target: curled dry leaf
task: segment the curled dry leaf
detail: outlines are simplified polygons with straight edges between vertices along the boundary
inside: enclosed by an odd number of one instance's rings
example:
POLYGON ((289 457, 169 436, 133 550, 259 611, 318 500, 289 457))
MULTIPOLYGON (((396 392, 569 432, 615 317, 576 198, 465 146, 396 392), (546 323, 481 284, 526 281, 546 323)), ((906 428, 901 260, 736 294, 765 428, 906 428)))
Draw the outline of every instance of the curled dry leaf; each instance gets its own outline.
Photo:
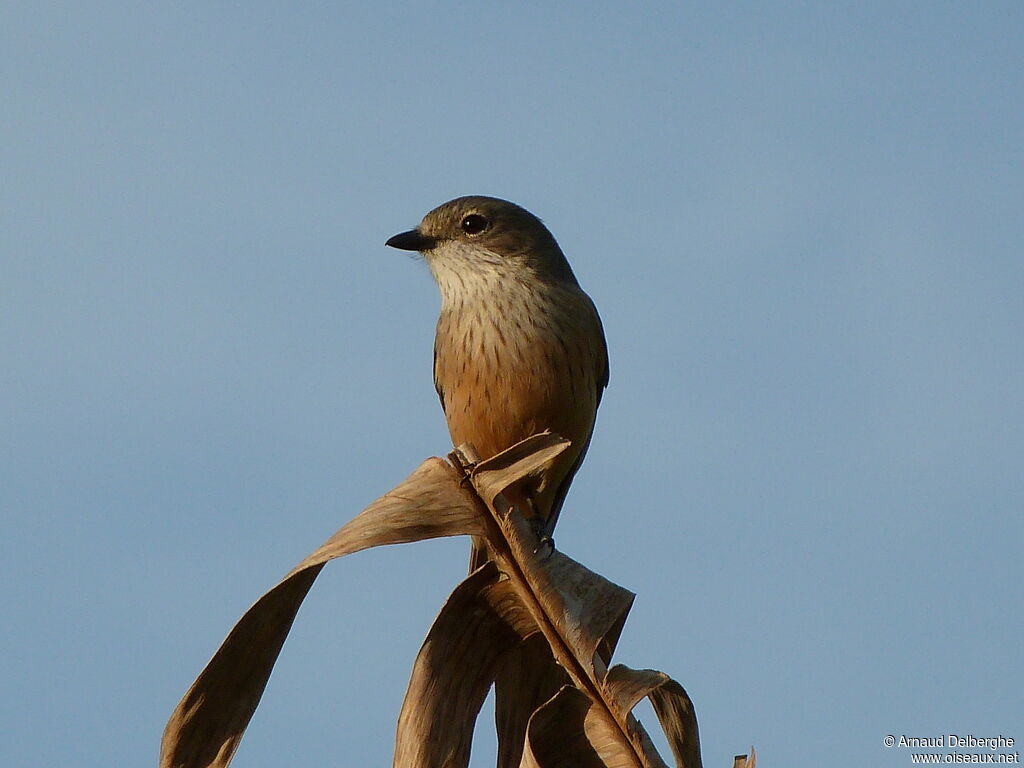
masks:
POLYGON ((498 768, 549 768, 556 766, 659 768, 665 765, 631 711, 638 700, 649 695, 681 768, 700 768, 699 742, 692 706, 683 688, 659 671, 607 668, 634 596, 559 552, 537 551, 537 538, 527 521, 509 504, 522 482, 545 468, 568 444, 547 432, 528 439, 493 458, 475 465, 456 451, 457 468, 437 458, 426 461, 412 475, 333 535, 246 612, 174 711, 164 733, 160 768, 227 767, 256 707, 299 606, 326 561, 370 547, 461 534, 484 537, 493 558, 459 585, 444 606, 418 654, 398 725, 395 765, 404 768, 462 768, 467 765, 474 723, 489 686, 497 681, 498 768))
MULTIPOLYGON (((522 766, 541 768, 575 764, 578 760, 587 765, 593 755, 600 761, 595 764, 607 768, 643 765, 664 766, 647 733, 630 713, 641 698, 650 697, 674 754, 677 768, 700 768, 701 762, 696 721, 690 699, 681 686, 662 672, 651 670, 634 670, 618 664, 608 672, 602 686, 613 706, 604 708, 576 688, 567 687, 537 710, 530 722, 522 766), (628 734, 629 742, 622 740, 623 730, 628 734), (636 749, 626 748, 630 742, 636 749)), ((746 764, 736 764, 742 768, 747 768, 746 764)))
MULTIPOLYGON (((537 710, 530 719, 527 740, 519 768, 549 768, 553 766, 578 766, 582 768, 608 768, 610 755, 600 753, 587 732, 586 720, 592 708, 592 700, 574 686, 564 686, 557 694, 537 710)), ((635 765, 627 755, 621 755, 627 761, 615 764, 629 766, 635 765)))
POLYGON ((664 673, 654 670, 637 670, 621 665, 615 665, 606 676, 603 684, 622 714, 630 712, 642 698, 649 697, 672 750, 678 768, 699 768, 701 761, 697 723, 691 700, 681 685, 664 673))
POLYGON ((473 731, 476 719, 494 677, 498 660, 519 643, 520 637, 489 600, 488 588, 497 584, 500 575, 493 562, 488 562, 460 584, 448 599, 430 630, 417 657, 404 703, 399 717, 394 765, 409 768, 424 766, 468 766, 473 731))
POLYGON ((521 768, 559 768, 563 766, 599 766, 603 768, 633 768, 638 765, 667 768, 645 733, 634 720, 633 740, 641 746, 639 757, 631 742, 623 741, 621 728, 609 711, 574 687, 566 685, 558 694, 538 709, 530 720, 521 768))
POLYGON ((497 768, 515 768, 520 765, 529 722, 532 714, 569 682, 567 673, 555 660, 546 639, 538 630, 501 659, 495 681, 495 723, 497 739, 497 768))
POLYGON ((160 757, 160 768, 222 768, 228 765, 264 690, 270 674, 301 603, 326 561, 375 546, 409 542, 436 537, 483 533, 481 501, 461 483, 462 477, 449 463, 433 457, 422 464, 405 481, 365 509, 302 562, 245 613, 175 709, 164 731, 160 757))
MULTIPOLYGON (((498 665, 508 673, 498 678, 499 767, 512 766, 521 754, 523 765, 545 766, 587 764, 590 758, 605 766, 664 766, 649 737, 630 711, 639 699, 656 691, 673 702, 666 690, 685 692, 665 675, 652 672, 638 673, 621 666, 608 675, 607 665, 635 596, 559 552, 538 551, 532 528, 516 510, 510 509, 506 497, 525 474, 530 455, 524 452, 519 458, 510 450, 497 459, 473 465, 470 481, 495 514, 494 518, 501 535, 489 534, 488 543, 500 570, 509 576, 509 587, 517 595, 543 635, 549 648, 533 647, 527 656, 522 649, 498 665), (566 671, 575 688, 565 688, 540 707, 542 691, 535 686, 512 686, 505 692, 502 685, 523 673, 527 679, 553 660, 566 671), (520 741, 527 718, 525 747, 520 741)), ((686 747, 680 766, 699 768, 700 760, 695 718, 675 719, 667 713, 665 720, 686 747)))

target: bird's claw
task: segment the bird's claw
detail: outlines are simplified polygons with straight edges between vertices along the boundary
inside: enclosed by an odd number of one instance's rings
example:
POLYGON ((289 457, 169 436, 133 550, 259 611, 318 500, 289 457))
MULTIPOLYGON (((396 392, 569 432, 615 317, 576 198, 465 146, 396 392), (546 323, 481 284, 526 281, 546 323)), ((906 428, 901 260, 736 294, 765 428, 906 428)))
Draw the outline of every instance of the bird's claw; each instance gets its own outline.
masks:
POLYGON ((548 524, 539 516, 529 518, 530 525, 538 541, 536 548, 533 550, 533 554, 538 554, 543 550, 547 549, 548 551, 545 557, 549 557, 555 550, 554 540, 548 528, 548 524))
POLYGON ((551 556, 555 550, 555 546, 554 539, 550 536, 545 534, 539 538, 537 547, 534 549, 533 554, 536 555, 546 549, 548 551, 544 555, 545 559, 551 556))

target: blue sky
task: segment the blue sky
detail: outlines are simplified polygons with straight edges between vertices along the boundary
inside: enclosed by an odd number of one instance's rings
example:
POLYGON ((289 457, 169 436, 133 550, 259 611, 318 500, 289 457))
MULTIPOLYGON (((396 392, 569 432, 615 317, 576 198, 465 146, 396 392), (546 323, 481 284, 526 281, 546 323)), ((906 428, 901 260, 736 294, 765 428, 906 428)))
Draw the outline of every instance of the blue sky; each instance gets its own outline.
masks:
MULTIPOLYGON (((244 608, 330 533, 449 442, 429 373, 438 295, 423 264, 382 244, 440 202, 461 194, 491 194, 518 201, 546 220, 602 313, 611 354, 611 378, 591 450, 560 519, 558 547, 639 595, 615 658, 632 666, 662 668, 686 686, 696 705, 707 766, 724 766, 753 743, 765 765, 909 765, 909 751, 882 747, 886 734, 1024 735, 1022 628, 1024 297, 1024 11, 1018 3, 470 4, 13 3, 0 10, 0 75, 4 96, 0 158, 0 514, 3 518, 2 753, 5 765, 154 765, 161 728, 174 705, 244 608)), ((468 543, 454 539, 363 553, 327 567, 303 607, 235 765, 389 765, 396 717, 415 653, 443 598, 464 573, 468 543)), ((494 746, 484 727, 472 765, 491 764, 494 746)))

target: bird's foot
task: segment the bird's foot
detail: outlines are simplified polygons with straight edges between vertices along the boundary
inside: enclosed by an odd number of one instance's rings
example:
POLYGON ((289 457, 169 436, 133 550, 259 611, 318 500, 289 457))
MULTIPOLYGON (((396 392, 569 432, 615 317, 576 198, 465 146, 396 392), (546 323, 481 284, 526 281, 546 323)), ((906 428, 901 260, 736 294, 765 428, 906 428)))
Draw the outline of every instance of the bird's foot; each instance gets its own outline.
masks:
POLYGON ((534 549, 533 554, 544 553, 543 556, 545 560, 555 552, 555 543, 553 538, 549 536, 544 536, 539 539, 537 547, 534 549))
POLYGON ((538 541, 537 545, 533 552, 534 555, 546 550, 544 557, 546 558, 551 556, 555 549, 555 544, 547 523, 539 516, 529 518, 530 526, 538 541))

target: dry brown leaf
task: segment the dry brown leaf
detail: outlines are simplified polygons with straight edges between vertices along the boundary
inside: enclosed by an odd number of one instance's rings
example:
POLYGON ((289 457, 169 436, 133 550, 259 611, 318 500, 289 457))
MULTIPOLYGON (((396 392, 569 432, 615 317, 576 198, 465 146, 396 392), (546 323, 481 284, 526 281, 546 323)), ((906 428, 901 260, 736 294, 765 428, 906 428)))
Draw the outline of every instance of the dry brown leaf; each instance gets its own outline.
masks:
POLYGON ((410 477, 342 528, 254 604, 243 616, 175 710, 164 732, 160 768, 227 767, 256 706, 297 611, 322 566, 329 560, 370 547, 461 534, 484 537, 495 560, 470 575, 448 599, 418 655, 399 722, 394 766, 421 768, 463 768, 468 762, 473 726, 490 684, 498 681, 497 713, 500 768, 566 766, 614 768, 661 768, 665 765, 630 710, 642 696, 650 697, 681 768, 700 768, 699 744, 692 706, 682 687, 660 672, 607 666, 635 596, 558 552, 538 551, 535 532, 507 499, 522 498, 521 484, 540 473, 568 444, 557 436, 545 432, 467 470, 466 459, 472 451, 453 453, 461 471, 437 458, 426 461, 410 477))
POLYGON ((536 622, 524 605, 512 584, 504 576, 497 582, 484 588, 484 593, 490 606, 517 634, 522 641, 540 632, 536 622))
MULTIPOLYGON (((556 662, 552 654, 551 637, 556 636, 564 651, 560 653, 562 665, 579 688, 586 692, 588 681, 596 680, 599 674, 595 668, 595 653, 600 645, 610 654, 634 598, 633 594, 601 577, 559 552, 535 553, 525 544, 532 532, 516 513, 505 521, 513 529, 510 541, 512 551, 518 553, 529 595, 523 597, 524 602, 543 614, 539 622, 546 626, 545 644, 503 661, 496 686, 500 766, 516 765, 515 758, 520 751, 526 722, 539 705, 551 695, 551 688, 534 688, 517 684, 520 677, 528 679, 541 675, 556 662)), ((546 676, 549 685, 558 680, 549 672, 546 676)), ((626 734, 624 725, 617 738, 622 741, 626 734)), ((597 700, 598 709, 605 705, 597 700)))
MULTIPOLYGON (((493 457, 475 463, 471 470, 473 485, 486 505, 496 507, 498 512, 505 512, 501 504, 495 504, 496 496, 534 478, 571 445, 569 441, 549 431, 531 436, 493 457)), ((457 454, 467 447, 463 446, 456 450, 457 454)))
MULTIPOLYGON (((631 715, 614 710, 601 685, 609 658, 635 596, 557 551, 539 550, 533 529, 517 510, 509 509, 508 499, 518 495, 515 491, 532 456, 515 457, 510 453, 498 461, 479 462, 472 471, 471 480, 478 492, 498 514, 495 519, 501 533, 488 536, 490 548, 500 568, 509 575, 509 583, 542 632, 554 659, 567 671, 573 684, 591 703, 582 722, 581 738, 589 739, 590 748, 611 766, 663 766, 646 733, 631 715)), ((523 724, 540 703, 540 690, 515 685, 503 691, 504 680, 513 681, 517 675, 532 672, 513 668, 499 678, 499 766, 513 765, 523 724)), ((571 755, 559 757, 555 742, 524 751, 524 760, 575 760, 571 755)), ((542 652, 530 657, 509 657, 509 666, 527 663, 541 671, 550 662, 542 652)), ((549 722, 550 710, 537 721, 536 729, 549 722)), ((570 751, 577 742, 566 742, 570 751)))
MULTIPOLYGON (((592 706, 591 699, 575 687, 565 686, 555 696, 534 712, 529 722, 527 739, 520 768, 608 768, 606 757, 600 754, 586 733, 585 721, 592 706)), ((629 762, 624 764, 631 766, 636 764, 629 762)))
POLYGON ((499 661, 498 674, 495 680, 495 722, 497 737, 497 768, 516 768, 521 761, 529 720, 535 711, 569 681, 565 670, 557 664, 543 635, 537 631, 499 661))
POLYGON ((373 503, 338 531, 294 569, 292 573, 346 555, 377 546, 413 542, 434 538, 461 535, 481 535, 484 530, 481 507, 475 495, 463 485, 461 474, 446 461, 435 457, 425 461, 402 483, 373 503))
POLYGON ((612 648, 635 598, 634 594, 602 577, 557 550, 549 554, 542 552, 532 552, 528 543, 529 525, 517 517, 509 521, 518 531, 511 539, 518 560, 524 563, 528 581, 544 611, 576 657, 582 662, 592 678, 598 678, 593 661, 599 647, 612 648))
MULTIPOLYGON (((557 551, 538 549, 535 532, 518 510, 512 509, 508 499, 520 497, 519 485, 533 474, 547 451, 553 457, 564 445, 555 435, 543 434, 534 437, 498 457, 477 463, 471 470, 471 483, 495 514, 494 521, 500 530, 488 536, 489 549, 502 571, 508 574, 510 586, 534 619, 549 647, 546 652, 540 645, 504 659, 496 686, 499 766, 515 765, 528 720, 549 692, 534 684, 520 685, 518 679, 553 681, 554 673, 547 672, 555 661, 567 671, 572 682, 603 710, 607 705, 601 701, 594 656, 600 646, 609 655, 635 596, 557 551)), ((632 750, 624 722, 619 737, 628 752, 632 750)), ((473 459, 456 451, 455 460, 473 459)), ((604 661, 598 663, 603 674, 604 661)))
POLYGON ((326 561, 375 546, 415 541, 435 537, 482 533, 484 529, 479 499, 461 483, 462 475, 446 462, 433 457, 422 464, 405 481, 365 509, 302 562, 245 613, 175 709, 165 729, 160 754, 160 768, 222 768, 228 765, 262 694, 282 646, 301 603, 326 561))
POLYGON ((635 670, 620 664, 608 671, 604 686, 618 706, 620 712, 629 713, 642 697, 649 697, 675 757, 677 768, 700 768, 701 762, 697 721, 690 698, 679 684, 667 675, 656 670, 635 670))
POLYGON ((499 574, 494 563, 487 563, 472 574, 454 590, 435 621, 417 657, 399 719, 394 764, 398 768, 461 768, 468 765, 472 736, 477 715, 494 678, 498 660, 520 642, 519 634, 493 609, 486 590, 497 582, 499 574))
POLYGON ((585 719, 585 728, 588 737, 605 760, 608 768, 631 768, 636 765, 645 768, 669 768, 658 754, 647 732, 631 714, 622 720, 616 718, 607 708, 592 706, 585 719))
POLYGON ((489 538, 500 569, 509 574, 512 585, 551 643, 551 629, 569 646, 574 657, 584 662, 587 678, 598 679, 591 660, 602 643, 610 651, 618 637, 635 595, 586 568, 557 550, 538 549, 536 536, 529 524, 517 510, 508 511, 503 495, 551 461, 565 448, 567 442, 550 433, 543 433, 527 439, 496 457, 479 463, 472 469, 471 482, 480 495, 493 509, 504 512, 497 519, 501 534, 490 533, 489 538))
POLYGON ((575 766, 610 768, 636 768, 640 766, 666 768, 647 739, 639 756, 634 745, 623 740, 620 728, 608 711, 574 686, 565 686, 550 700, 538 709, 530 720, 525 748, 520 768, 557 768, 575 766))

